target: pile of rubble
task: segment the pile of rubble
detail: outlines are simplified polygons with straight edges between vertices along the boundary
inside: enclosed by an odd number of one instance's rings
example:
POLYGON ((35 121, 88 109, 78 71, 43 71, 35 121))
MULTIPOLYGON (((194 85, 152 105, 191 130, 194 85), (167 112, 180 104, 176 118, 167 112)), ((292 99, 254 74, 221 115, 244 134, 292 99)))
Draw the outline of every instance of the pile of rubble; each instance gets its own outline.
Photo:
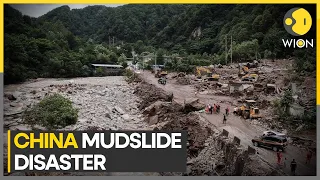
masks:
MULTIPOLYGON (((105 77, 105 81, 111 78, 118 78, 118 84, 104 84, 100 82, 94 83, 95 78, 88 78, 78 83, 76 82, 52 80, 47 80, 39 87, 34 84, 21 85, 16 92, 6 92, 4 100, 4 126, 9 129, 28 130, 32 128, 45 129, 44 127, 31 127, 22 121, 23 112, 28 108, 30 108, 46 96, 56 93, 58 93, 71 100, 75 108, 79 109, 79 116, 77 124, 65 127, 64 130, 113 129, 111 130, 124 129, 148 129, 147 123, 144 122, 143 117, 138 107, 141 100, 133 94, 134 89, 126 83, 122 77, 105 77), (49 86, 47 81, 51 84, 49 86), (91 82, 87 84, 83 83, 91 82)), ((38 84, 42 84, 39 81, 38 84)))
POLYGON ((218 86, 219 85, 215 82, 208 81, 206 82, 200 82, 194 85, 194 88, 199 92, 201 92, 207 90, 212 90, 217 88, 218 86))
POLYGON ((180 85, 187 85, 191 84, 191 80, 188 76, 184 76, 182 77, 177 77, 176 79, 176 83, 180 85))
POLYGON ((315 154, 316 152, 316 148, 317 146, 316 141, 315 141, 311 139, 304 138, 300 136, 291 136, 292 145, 296 146, 302 149, 305 149, 313 151, 315 154))
POLYGON ((209 138, 212 133, 212 130, 208 124, 202 121, 200 121, 200 117, 199 114, 195 113, 190 113, 188 114, 184 114, 178 117, 179 118, 176 117, 166 122, 168 123, 161 124, 156 127, 156 129, 163 130, 168 130, 172 131, 177 130, 184 130, 188 132, 187 151, 188 157, 190 158, 198 156, 199 152, 204 148, 204 144, 207 139, 209 138))
POLYGON ((283 175, 283 173, 275 169, 269 164, 255 154, 251 154, 243 147, 235 143, 229 138, 221 135, 220 131, 215 131, 211 137, 206 140, 205 147, 196 158, 189 161, 188 164, 188 170, 187 175, 197 176, 200 175, 206 175, 213 176, 211 175, 226 176, 258 176, 279 175, 283 175))
POLYGON ((145 82, 141 82, 137 87, 136 85, 135 93, 141 97, 142 101, 140 107, 146 117, 146 121, 155 129, 162 130, 188 130, 188 154, 190 157, 197 156, 198 152, 204 147, 205 140, 209 137, 211 133, 211 129, 206 121, 200 121, 200 117, 198 113, 193 112, 204 108, 204 105, 200 103, 198 99, 190 98, 192 99, 186 99, 185 104, 182 105, 170 100, 172 99, 172 94, 166 94, 163 90, 145 82))
POLYGON ((151 85, 144 81, 140 82, 135 88, 133 93, 141 98, 142 100, 138 106, 140 110, 142 110, 147 107, 151 105, 153 103, 159 100, 166 102, 171 102, 173 98, 173 94, 171 93, 166 93, 165 91, 161 90, 153 85, 151 85))
POLYGON ((169 79, 173 79, 181 77, 183 77, 187 76, 187 74, 182 72, 178 73, 171 73, 167 76, 169 79))
POLYGON ((182 106, 174 102, 165 102, 158 100, 143 110, 143 114, 147 116, 147 118, 146 119, 150 126, 151 125, 156 124, 160 122, 164 122, 172 119, 178 116, 181 116, 182 114, 182 106))

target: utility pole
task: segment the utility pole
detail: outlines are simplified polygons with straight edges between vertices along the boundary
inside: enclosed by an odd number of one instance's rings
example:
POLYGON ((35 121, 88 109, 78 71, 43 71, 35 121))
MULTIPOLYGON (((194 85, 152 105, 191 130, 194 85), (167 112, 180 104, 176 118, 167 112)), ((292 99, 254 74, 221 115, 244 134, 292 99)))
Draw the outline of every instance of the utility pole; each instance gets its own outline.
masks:
POLYGON ((257 62, 257 50, 256 48, 255 54, 256 58, 255 58, 257 62))
POLYGON ((110 35, 109 37, 109 49, 110 47, 110 35))
POLYGON ((226 35, 225 42, 225 50, 226 56, 225 54, 226 58, 225 56, 226 66, 227 64, 228 50, 227 45, 227 37, 226 35))
POLYGON ((113 37, 113 48, 114 46, 114 35, 113 37))
POLYGON ((258 53, 258 47, 257 46, 259 45, 256 45, 255 51, 256 61, 259 59, 257 57, 258 53))
POLYGON ((143 56, 142 60, 143 68, 143 72, 144 70, 144 62, 145 58, 144 60, 145 57, 143 56))
POLYGON ((232 63, 232 35, 231 38, 231 57, 230 55, 231 59, 231 65, 232 63))

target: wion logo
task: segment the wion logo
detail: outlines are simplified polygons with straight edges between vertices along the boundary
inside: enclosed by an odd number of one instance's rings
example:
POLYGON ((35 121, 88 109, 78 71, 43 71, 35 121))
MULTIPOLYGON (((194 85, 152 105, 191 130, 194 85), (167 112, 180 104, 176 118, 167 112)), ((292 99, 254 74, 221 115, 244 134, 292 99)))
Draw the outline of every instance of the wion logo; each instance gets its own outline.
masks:
MULTIPOLYGON (((283 21, 284 26, 286 31, 292 35, 295 36, 301 36, 307 34, 310 29, 312 25, 312 18, 308 11, 302 8, 291 8, 285 15, 283 21)), ((313 47, 313 39, 282 39, 282 41, 285 47, 300 48, 304 48, 313 47)))

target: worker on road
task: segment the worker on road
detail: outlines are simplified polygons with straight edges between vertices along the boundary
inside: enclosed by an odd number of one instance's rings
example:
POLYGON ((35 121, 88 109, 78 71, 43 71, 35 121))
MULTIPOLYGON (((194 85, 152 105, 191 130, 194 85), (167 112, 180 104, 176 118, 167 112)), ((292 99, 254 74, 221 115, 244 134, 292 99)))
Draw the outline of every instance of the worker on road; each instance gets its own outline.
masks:
POLYGON ((206 113, 209 113, 210 112, 209 107, 211 105, 207 104, 205 110, 206 113))
POLYGON ((226 120, 226 115, 224 114, 223 120, 223 124, 226 124, 227 118, 226 120))
POLYGON ((233 113, 236 114, 237 114, 238 110, 238 107, 235 107, 233 113))
POLYGON ((287 158, 285 157, 284 156, 283 167, 286 168, 286 166, 287 162, 286 164, 287 158))
POLYGON ((213 109, 212 105, 209 105, 209 111, 211 115, 213 113, 213 109))
POLYGON ((280 165, 281 163, 282 156, 281 152, 278 151, 277 154, 277 164, 280 165))
POLYGON ((225 110, 226 112, 227 117, 229 114, 229 108, 227 107, 225 110))
POLYGON ((310 150, 309 149, 306 157, 306 164, 310 164, 312 156, 312 151, 310 150))
POLYGON ((172 92, 169 97, 169 101, 172 102, 173 102, 173 101, 174 96, 172 92))
POLYGON ((291 171, 292 175, 296 175, 296 171, 295 173, 297 167, 297 163, 296 163, 295 159, 293 159, 290 165, 291 169, 291 171))

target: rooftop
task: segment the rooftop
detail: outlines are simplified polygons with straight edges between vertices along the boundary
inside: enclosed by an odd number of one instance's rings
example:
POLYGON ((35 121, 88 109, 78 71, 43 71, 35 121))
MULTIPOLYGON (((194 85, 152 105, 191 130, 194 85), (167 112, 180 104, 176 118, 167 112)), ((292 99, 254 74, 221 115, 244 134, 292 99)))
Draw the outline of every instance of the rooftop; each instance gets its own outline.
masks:
POLYGON ((123 66, 122 65, 118 65, 106 64, 92 64, 92 66, 99 67, 112 67, 119 68, 123 68, 123 66))
POLYGON ((246 102, 251 103, 255 103, 257 101, 253 100, 245 100, 246 102))

